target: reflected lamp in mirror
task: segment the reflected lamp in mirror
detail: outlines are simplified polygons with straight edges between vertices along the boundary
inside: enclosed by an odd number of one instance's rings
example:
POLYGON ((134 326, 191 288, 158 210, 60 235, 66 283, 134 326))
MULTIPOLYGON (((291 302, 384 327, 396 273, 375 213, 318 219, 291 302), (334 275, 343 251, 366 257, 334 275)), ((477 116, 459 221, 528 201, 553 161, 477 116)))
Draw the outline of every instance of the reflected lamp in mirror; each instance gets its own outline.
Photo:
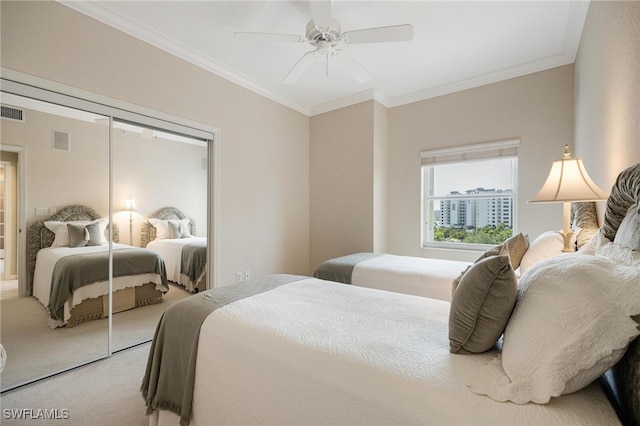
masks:
POLYGON ((137 210, 137 207, 134 199, 133 199, 130 194, 129 196, 126 200, 123 209, 122 207, 122 211, 128 211, 129 213, 129 235, 130 245, 134 245, 132 243, 132 213, 137 210))
POLYGON ((606 193, 597 186, 591 179, 586 171, 581 158, 572 158, 567 144, 565 150, 563 158, 554 161, 546 181, 538 193, 531 198, 528 202, 532 203, 541 202, 563 202, 563 235, 564 243, 563 252, 572 252, 576 250, 570 246, 573 234, 570 230, 570 218, 571 202, 594 201, 606 199, 607 197, 606 193))

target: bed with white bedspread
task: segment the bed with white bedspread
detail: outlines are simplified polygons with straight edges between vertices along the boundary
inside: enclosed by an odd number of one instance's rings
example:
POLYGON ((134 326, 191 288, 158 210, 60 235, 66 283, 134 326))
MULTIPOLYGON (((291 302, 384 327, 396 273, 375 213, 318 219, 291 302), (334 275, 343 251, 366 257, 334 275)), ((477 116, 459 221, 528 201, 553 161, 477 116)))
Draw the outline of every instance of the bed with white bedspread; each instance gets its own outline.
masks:
POLYGON ((165 207, 156 211, 143 223, 141 231, 141 245, 158 252, 164 260, 166 267, 168 280, 183 286, 190 292, 196 292, 206 289, 206 264, 207 242, 206 237, 196 237, 196 226, 194 220, 186 217, 179 209, 172 207, 165 207))
MULTIPOLYGON (((39 300, 49 312, 49 324, 51 328, 76 325, 83 322, 108 316, 109 274, 109 251, 107 221, 89 207, 72 204, 61 209, 55 214, 41 221, 34 222, 28 229, 27 256, 28 292, 39 300)), ((163 295, 168 290, 163 260, 156 252, 113 242, 112 269, 113 294, 112 313, 161 302, 163 295)), ((114 242, 118 239, 117 228, 114 224, 114 242)))
MULTIPOLYGON (((609 200, 601 235, 585 251, 557 256, 536 264, 517 281, 505 255, 498 255, 476 262, 461 280, 451 304, 439 300, 340 284, 299 276, 270 276, 238 286, 228 286, 204 292, 168 308, 157 327, 141 389, 153 424, 520 424, 638 424, 640 420, 640 350, 638 346, 640 311, 640 247, 624 246, 630 235, 640 235, 636 226, 640 193, 640 163, 621 174, 609 200), (515 287, 517 297, 502 339, 473 354, 454 353, 452 331, 460 319, 453 314, 460 299, 476 284, 476 271, 487 265, 499 266, 489 282, 498 281, 498 275, 515 287), (193 325, 187 334, 181 320, 193 325), (616 236, 619 227, 626 230, 616 236)), ((477 315, 480 323, 491 319, 477 315)))
POLYGON ((387 254, 364 253, 356 253, 324 261, 314 272, 314 277, 327 280, 371 288, 433 298, 447 301, 451 299, 452 289, 451 285, 453 280, 472 263, 468 262, 405 256, 387 254))

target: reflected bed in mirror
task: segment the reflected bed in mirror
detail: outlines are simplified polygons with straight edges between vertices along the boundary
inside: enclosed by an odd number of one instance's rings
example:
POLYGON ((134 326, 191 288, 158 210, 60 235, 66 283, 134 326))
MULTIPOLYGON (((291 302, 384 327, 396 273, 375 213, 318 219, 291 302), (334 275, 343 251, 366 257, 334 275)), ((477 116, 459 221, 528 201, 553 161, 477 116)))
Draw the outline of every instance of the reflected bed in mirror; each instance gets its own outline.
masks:
MULTIPOLYGON (((28 284, 33 296, 37 298, 49 312, 49 324, 51 328, 76 325, 89 320, 105 318, 109 315, 109 251, 107 221, 90 208, 82 205, 72 205, 45 219, 34 223, 29 227, 27 248, 28 284)), ((159 303, 168 289, 164 264, 160 255, 150 250, 119 244, 114 232, 113 253, 113 312, 159 303)))
POLYGON ((160 253, 165 262, 168 280, 180 285, 191 292, 198 292, 206 289, 206 264, 207 238, 196 236, 196 228, 195 221, 187 216, 181 211, 174 207, 166 207, 156 211, 143 223, 141 233, 141 245, 160 253))

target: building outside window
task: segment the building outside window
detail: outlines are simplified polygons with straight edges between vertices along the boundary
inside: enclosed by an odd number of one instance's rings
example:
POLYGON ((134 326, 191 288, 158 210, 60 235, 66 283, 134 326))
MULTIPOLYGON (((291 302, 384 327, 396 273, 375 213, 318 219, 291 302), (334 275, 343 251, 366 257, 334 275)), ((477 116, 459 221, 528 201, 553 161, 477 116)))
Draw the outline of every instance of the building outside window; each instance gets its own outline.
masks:
POLYGON ((516 229, 517 169, 517 159, 519 140, 504 141, 425 151, 421 152, 422 176, 422 247, 483 249, 487 246, 499 244, 514 234, 516 229))

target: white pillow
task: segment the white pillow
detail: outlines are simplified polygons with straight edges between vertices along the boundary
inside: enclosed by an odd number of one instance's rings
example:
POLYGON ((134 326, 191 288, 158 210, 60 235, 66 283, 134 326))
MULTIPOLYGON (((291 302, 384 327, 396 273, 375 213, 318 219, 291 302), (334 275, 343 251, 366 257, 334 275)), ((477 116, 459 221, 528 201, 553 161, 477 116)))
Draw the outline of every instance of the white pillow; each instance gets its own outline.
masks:
POLYGON ((601 247, 612 242, 606 238, 603 233, 602 229, 599 229, 589 241, 578 250, 579 253, 590 255, 595 255, 596 251, 601 247))
POLYGON ((521 279, 517 304, 505 331, 502 356, 495 359, 470 380, 469 387, 473 392, 486 395, 498 401, 510 401, 521 404, 532 402, 544 404, 554 397, 576 391, 588 385, 622 357, 629 342, 640 334, 637 323, 630 317, 640 314, 640 252, 635 258, 629 249, 619 246, 605 248, 593 256, 575 253, 550 258, 538 263, 521 279))
POLYGON ((156 239, 186 238, 192 236, 189 231, 189 227, 190 219, 186 218, 178 220, 172 219, 168 220, 164 220, 153 218, 151 218, 147 221, 156 228, 156 239), (178 226, 180 235, 172 235, 169 225, 170 222, 178 226))
POLYGON ((529 246, 529 247, 522 257, 519 268, 521 276, 534 264, 540 261, 556 255, 561 254, 564 244, 562 233, 558 231, 546 231, 535 239, 529 246))
POLYGON ((108 243, 104 235, 109 221, 105 218, 101 218, 93 221, 71 221, 67 222, 61 221, 48 221, 42 222, 46 227, 55 234, 55 237, 51 247, 66 247, 70 246, 70 239, 67 224, 71 223, 85 226, 94 223, 99 223, 100 227, 100 234, 102 238, 101 244, 108 243))
POLYGON ((168 239, 171 237, 168 222, 168 220, 162 220, 154 218, 149 218, 148 220, 150 224, 156 228, 156 239, 168 239))
POLYGON ((186 218, 179 220, 179 225, 181 234, 181 238, 186 238, 193 237, 190 232, 190 219, 186 218))

